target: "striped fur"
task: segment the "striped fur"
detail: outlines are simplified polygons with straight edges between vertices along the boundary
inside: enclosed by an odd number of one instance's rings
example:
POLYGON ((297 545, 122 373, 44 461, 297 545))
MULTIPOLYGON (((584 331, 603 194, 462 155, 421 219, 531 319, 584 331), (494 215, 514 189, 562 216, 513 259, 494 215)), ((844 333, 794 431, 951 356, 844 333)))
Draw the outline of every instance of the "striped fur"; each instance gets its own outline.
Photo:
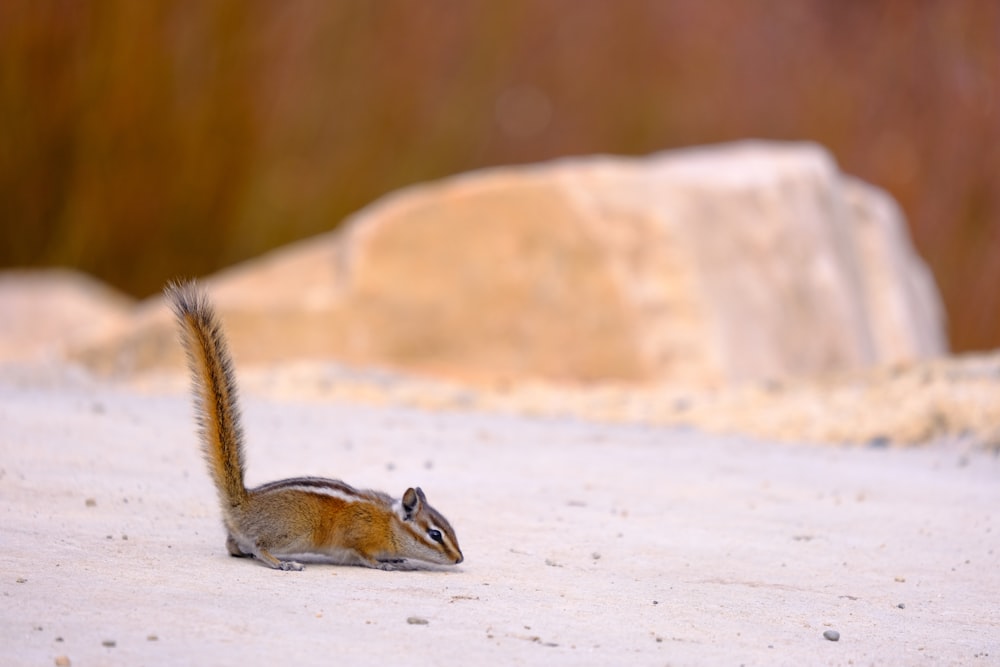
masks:
POLYGON ((267 483, 249 491, 244 484, 244 449, 235 376, 222 326, 204 292, 191 282, 169 284, 164 293, 176 315, 194 383, 195 400, 203 452, 220 497, 227 537, 227 548, 233 556, 253 556, 273 568, 287 570, 303 569, 292 558, 301 555, 317 556, 329 561, 385 569, 412 569, 422 563, 449 565, 462 562, 463 556, 453 529, 444 516, 430 506, 420 487, 408 488, 399 501, 379 491, 358 490, 342 481, 313 477, 300 477, 267 483))

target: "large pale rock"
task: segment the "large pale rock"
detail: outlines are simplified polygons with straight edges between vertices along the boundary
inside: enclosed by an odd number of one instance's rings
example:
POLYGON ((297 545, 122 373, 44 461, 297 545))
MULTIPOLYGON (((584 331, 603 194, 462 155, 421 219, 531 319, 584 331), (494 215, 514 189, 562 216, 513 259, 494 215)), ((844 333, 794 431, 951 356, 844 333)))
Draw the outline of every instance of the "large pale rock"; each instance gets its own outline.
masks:
POLYGON ((85 274, 63 269, 37 270, 14 270, 0 271, 0 362, 34 362, 49 359, 60 359, 65 355, 67 347, 80 340, 115 334, 130 323, 133 300, 85 274))
MULTIPOLYGON (((220 274, 208 282, 225 316, 239 363, 321 357, 471 378, 540 378, 552 380, 654 380, 698 385, 799 376, 942 354, 946 349, 942 311, 932 278, 911 247, 900 212, 885 193, 840 174, 829 154, 813 144, 746 143, 662 153, 646 158, 591 157, 474 173, 398 192, 358 213, 341 232, 317 237, 220 274)), ((131 371, 178 359, 171 324, 162 306, 150 304, 131 330, 82 347, 78 356, 97 368, 131 371)))
POLYGON ((913 248, 899 206, 886 192, 855 179, 846 179, 844 191, 849 209, 849 216, 861 269, 864 302, 878 361, 898 363, 930 355, 938 355, 947 350, 943 310, 933 277, 913 248))

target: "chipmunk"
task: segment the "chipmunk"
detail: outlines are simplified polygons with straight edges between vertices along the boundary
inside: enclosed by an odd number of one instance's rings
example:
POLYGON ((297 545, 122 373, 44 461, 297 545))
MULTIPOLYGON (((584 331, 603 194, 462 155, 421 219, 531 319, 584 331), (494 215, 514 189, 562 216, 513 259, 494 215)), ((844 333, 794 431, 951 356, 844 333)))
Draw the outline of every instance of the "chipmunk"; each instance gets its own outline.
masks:
POLYGON ((244 440, 237 401, 237 388, 231 358, 221 324, 206 294, 193 282, 167 284, 164 292, 178 321, 192 376, 202 447, 221 502, 224 524, 228 532, 226 545, 231 556, 256 558, 270 567, 283 570, 301 570, 304 566, 291 557, 310 555, 342 564, 353 564, 386 570, 415 569, 420 563, 442 565, 458 564, 464 560, 455 533, 446 518, 429 505, 420 487, 408 488, 399 501, 382 492, 356 489, 341 481, 314 477, 291 478, 248 489, 244 485, 244 440))

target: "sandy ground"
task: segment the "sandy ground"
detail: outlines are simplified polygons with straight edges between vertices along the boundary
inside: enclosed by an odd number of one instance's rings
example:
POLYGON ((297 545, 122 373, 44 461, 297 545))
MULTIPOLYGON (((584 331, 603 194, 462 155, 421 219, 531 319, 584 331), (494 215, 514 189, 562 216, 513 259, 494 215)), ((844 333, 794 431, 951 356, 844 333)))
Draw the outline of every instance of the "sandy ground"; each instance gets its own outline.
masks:
POLYGON ((458 531, 467 561, 450 571, 391 572, 313 564, 301 572, 279 572, 226 556, 215 496, 197 449, 188 395, 175 388, 139 391, 94 382, 73 373, 24 374, 6 369, 0 375, 0 663, 5 665, 276 664, 768 664, 1000 664, 1000 460, 995 453, 950 442, 909 449, 778 444, 712 435, 684 428, 602 424, 567 418, 533 418, 246 395, 244 403, 251 483, 300 474, 326 475, 397 494, 418 483, 458 531), (826 630, 839 631, 839 642, 823 639, 826 630))

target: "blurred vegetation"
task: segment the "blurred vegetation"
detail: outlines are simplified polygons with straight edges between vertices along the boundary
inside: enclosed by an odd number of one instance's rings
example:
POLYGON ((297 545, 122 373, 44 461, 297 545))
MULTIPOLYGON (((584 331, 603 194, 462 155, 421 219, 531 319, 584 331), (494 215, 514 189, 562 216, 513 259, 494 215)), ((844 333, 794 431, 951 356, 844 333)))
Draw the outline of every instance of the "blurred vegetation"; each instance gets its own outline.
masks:
POLYGON ((381 0, 374 2, 211 0, 188 2, 144 0, 3 0, 0 8, 0 265, 76 266, 138 296, 149 295, 176 274, 205 274, 284 243, 333 228, 349 213, 401 186, 483 166, 598 152, 640 154, 667 148, 750 137, 815 140, 831 149, 844 170, 888 189, 903 205, 920 253, 930 262, 947 303, 952 344, 959 351, 1000 345, 1000 3, 972 0, 930 2, 835 0, 708 2, 701 0, 381 0))

